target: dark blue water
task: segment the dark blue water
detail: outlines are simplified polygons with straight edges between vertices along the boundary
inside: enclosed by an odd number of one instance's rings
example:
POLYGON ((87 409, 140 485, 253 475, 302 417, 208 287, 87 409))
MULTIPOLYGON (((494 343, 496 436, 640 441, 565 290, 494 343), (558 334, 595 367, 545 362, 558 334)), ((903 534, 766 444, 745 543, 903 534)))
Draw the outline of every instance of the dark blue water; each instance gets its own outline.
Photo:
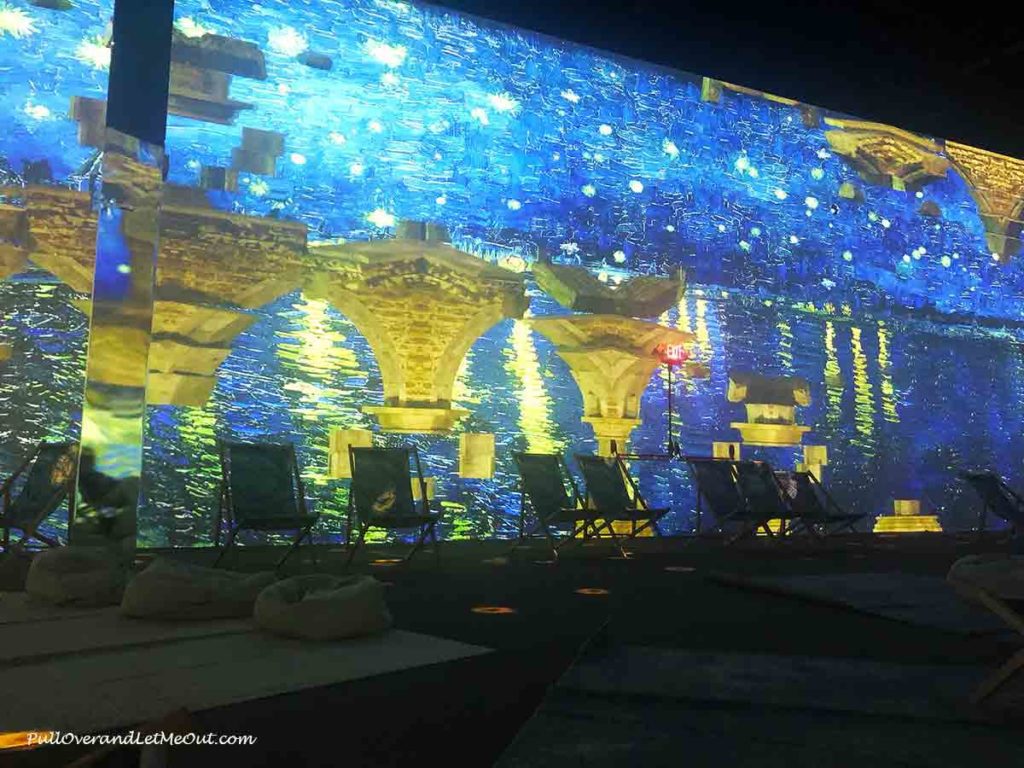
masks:
MULTIPOLYGON (((800 423, 813 427, 804 444, 828 446, 827 482, 839 501, 850 510, 874 515, 892 512, 892 498, 918 498, 937 508, 945 529, 968 528, 976 521, 976 502, 956 481, 955 473, 966 466, 992 466, 1013 477, 1021 462, 1021 348, 1017 341, 914 322, 833 317, 698 286, 662 321, 697 333, 695 353, 712 367, 710 380, 676 381, 674 410, 685 450, 707 455, 713 440, 737 439, 728 422, 743 420, 743 409, 725 399, 728 369, 740 366, 805 377, 812 382, 812 405, 798 411, 800 423)), ((216 435, 287 438, 298 443, 308 491, 326 518, 325 531, 341 536, 346 482, 327 479, 327 438, 331 426, 377 428, 359 407, 380 402, 380 376, 366 342, 345 318, 324 304, 292 294, 277 301, 241 338, 222 372, 211 403, 204 409, 151 407, 146 455, 149 500, 143 514, 152 543, 193 544, 209 538, 219 469, 213 452, 216 435)), ((474 412, 452 435, 413 438, 423 455, 426 473, 438 478, 438 494, 446 513, 443 531, 448 538, 511 536, 520 504, 512 450, 587 452, 596 448, 589 426, 581 424, 582 400, 566 366, 547 341, 518 321, 505 321, 479 339, 470 352, 456 391, 458 403, 474 412), (458 431, 493 431, 497 437, 497 473, 492 481, 458 479, 458 431)), ((681 465, 637 462, 633 468, 650 503, 673 507, 666 527, 673 532, 692 530, 695 499, 689 475, 681 465)), ((664 445, 667 419, 664 373, 657 373, 643 397, 643 424, 632 433, 634 450, 656 452, 664 445)), ((800 458, 798 448, 759 449, 749 453, 788 467, 800 458)), ((546 299, 538 298, 534 310, 552 309, 546 299)))

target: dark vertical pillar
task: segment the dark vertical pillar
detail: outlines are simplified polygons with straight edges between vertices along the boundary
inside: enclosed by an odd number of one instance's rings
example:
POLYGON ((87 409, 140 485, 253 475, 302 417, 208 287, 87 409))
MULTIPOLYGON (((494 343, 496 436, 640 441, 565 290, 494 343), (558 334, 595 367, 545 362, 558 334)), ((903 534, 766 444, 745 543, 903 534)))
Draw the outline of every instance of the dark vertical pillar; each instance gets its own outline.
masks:
POLYGON ((164 142, 167 109, 171 40, 173 21, 173 0, 116 0, 113 24, 113 43, 111 69, 108 91, 107 126, 152 145, 163 146, 164 142))

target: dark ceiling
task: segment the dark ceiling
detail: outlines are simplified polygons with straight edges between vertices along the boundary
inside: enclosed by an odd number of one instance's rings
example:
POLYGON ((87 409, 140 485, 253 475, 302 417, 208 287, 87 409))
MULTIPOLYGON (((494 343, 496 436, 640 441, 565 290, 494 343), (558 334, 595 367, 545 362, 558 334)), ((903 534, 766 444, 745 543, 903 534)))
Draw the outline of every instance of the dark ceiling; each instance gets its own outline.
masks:
POLYGON ((753 3, 748 0, 695 0, 675 2, 660 0, 529 0, 516 3, 491 0, 433 0, 433 4, 549 34, 629 56, 795 98, 808 103, 1024 158, 1024 13, 1015 2, 953 5, 915 0, 851 0, 841 3, 753 3))

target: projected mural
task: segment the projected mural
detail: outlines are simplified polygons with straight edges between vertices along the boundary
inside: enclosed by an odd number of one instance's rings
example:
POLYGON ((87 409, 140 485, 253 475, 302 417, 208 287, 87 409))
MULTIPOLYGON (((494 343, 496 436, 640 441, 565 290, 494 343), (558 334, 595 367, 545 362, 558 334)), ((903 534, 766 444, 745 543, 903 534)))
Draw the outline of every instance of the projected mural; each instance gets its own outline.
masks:
MULTIPOLYGON (((1024 163, 706 78, 667 71, 430 8, 380 0, 305 4, 178 1, 166 145, 171 164, 164 199, 140 529, 143 543, 185 545, 209 542, 218 482, 215 437, 292 439, 328 534, 341 535, 347 480, 346 445, 415 440, 424 456, 449 538, 512 535, 519 503, 512 451, 589 452, 616 444, 642 453, 664 450, 667 412, 665 371, 651 351, 665 344, 685 347, 689 360, 675 380, 676 435, 685 452, 709 455, 714 442, 737 442, 743 455, 817 466, 838 499, 853 511, 891 515, 894 500, 911 500, 948 530, 974 525, 976 512, 954 477, 962 466, 987 465, 1015 477, 1021 467, 1023 275, 1018 258, 1024 163)), ((674 508, 665 527, 678 532, 693 528, 694 490, 683 465, 635 464, 648 500, 674 508)))
MULTIPOLYGON (((0 477, 6 478, 38 441, 79 440, 88 329, 88 304, 92 280, 97 224, 92 197, 97 185, 100 143, 104 124, 113 1, 73 0, 22 2, 11 0, 0 2, 0 280, 0 477)), ((55 516, 49 521, 59 527, 67 523, 55 516)))
MULTIPOLYGON (((704 77, 672 72, 422 6, 379 0, 309 3, 178 0, 173 42, 164 184, 149 363, 139 544, 186 546, 209 544, 218 503, 217 437, 292 440, 298 448, 308 494, 325 519, 318 536, 342 536, 347 487, 345 445, 415 441, 423 456, 448 538, 511 536, 519 506, 513 450, 571 453, 618 448, 655 453, 667 445, 667 379, 659 350, 682 349, 687 359, 673 374, 674 437, 687 453, 710 455, 718 442, 784 467, 815 466, 844 507, 873 516, 919 510, 885 529, 971 527, 977 510, 956 479, 959 468, 985 465, 1017 478, 1022 463, 1024 277, 1019 262, 1024 163, 935 137, 925 137, 704 77)), ((0 3, 0 76, 4 85, 0 356, 1 459, 8 468, 20 447, 47 437, 74 437, 78 428, 96 230, 89 224, 104 114, 109 8, 73 0, 69 3, 0 3)), ((674 510, 661 527, 678 533, 694 528, 694 489, 683 464, 634 463, 648 501, 674 510)))

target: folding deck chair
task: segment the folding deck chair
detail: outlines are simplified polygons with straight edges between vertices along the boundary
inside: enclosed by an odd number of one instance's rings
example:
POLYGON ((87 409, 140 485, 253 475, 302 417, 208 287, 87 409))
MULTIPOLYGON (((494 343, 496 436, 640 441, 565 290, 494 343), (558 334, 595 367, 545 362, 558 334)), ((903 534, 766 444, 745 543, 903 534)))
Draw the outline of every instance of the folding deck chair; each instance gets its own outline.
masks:
MULTIPOLYGON (((746 508, 749 513, 748 519, 753 525, 740 533, 739 538, 751 535, 760 527, 771 537, 784 537, 789 531, 787 525, 800 516, 794 508, 788 495, 780 484, 776 474, 768 463, 760 461, 736 461, 736 476, 738 489, 744 499, 746 508), (780 520, 780 529, 778 533, 772 530, 769 522, 774 520, 780 520)), ((813 527, 807 527, 812 534, 818 536, 813 527)))
POLYGON ((857 523, 864 519, 866 514, 845 513, 815 476, 809 472, 787 471, 776 471, 775 475, 798 520, 794 527, 794 531, 803 528, 812 534, 816 533, 822 536, 827 536, 847 530, 854 531, 857 523))
POLYGON ((745 511, 745 503, 736 483, 734 460, 689 456, 682 457, 690 469, 696 484, 697 493, 696 504, 697 528, 700 533, 704 504, 708 506, 715 519, 720 523, 731 520, 743 515, 745 511))
POLYGON ((214 564, 215 568, 231 548, 239 531, 297 531, 296 535, 277 565, 279 569, 306 537, 312 542, 312 528, 318 519, 308 508, 294 446, 290 444, 243 442, 220 440, 218 444, 222 475, 219 510, 214 535, 215 546, 220 546, 222 526, 226 524, 228 528, 227 541, 214 564))
POLYGON ((2 501, 0 524, 3 529, 3 552, 10 550, 10 535, 12 528, 21 531, 22 537, 14 546, 22 547, 31 540, 36 540, 50 547, 59 546, 59 541, 38 531, 39 526, 67 499, 70 523, 74 494, 77 443, 71 442, 51 443, 41 442, 31 453, 0 486, 2 501))
MULTIPOLYGON (((986 608, 1003 620, 1008 627, 1024 637, 1024 600, 1012 600, 1001 597, 994 592, 968 580, 955 577, 955 565, 947 579, 961 596, 986 608)), ((1024 669, 1024 647, 1014 653, 1003 665, 980 683, 970 697, 971 703, 977 705, 981 703, 1024 669)))
POLYGON ((647 528, 652 528, 657 535, 662 536, 657 524, 670 510, 666 508, 652 508, 645 500, 621 457, 617 455, 610 458, 591 455, 576 455, 575 458, 583 474, 586 490, 583 507, 591 519, 603 521, 603 525, 594 527, 595 534, 606 528, 621 551, 619 536, 614 530, 613 523, 619 521, 630 521, 631 529, 628 538, 633 538, 647 528))
POLYGON ((725 524, 738 526, 737 532, 727 538, 724 545, 729 546, 762 530, 770 537, 776 536, 769 526, 770 521, 778 518, 783 501, 775 499, 782 493, 765 493, 763 488, 766 477, 759 477, 754 468, 755 462, 691 456, 684 459, 693 473, 697 486, 697 513, 700 520, 702 503, 706 501, 721 529, 725 524), (744 472, 745 482, 740 482, 740 471, 744 472))
POLYGON ((431 537, 436 562, 439 558, 436 526, 440 516, 430 510, 427 488, 417 450, 414 446, 390 448, 364 447, 349 446, 352 478, 348 509, 348 526, 346 540, 349 552, 346 564, 347 569, 370 528, 399 529, 417 529, 419 534, 414 546, 402 560, 407 563, 424 544, 427 536, 431 537), (415 479, 420 490, 419 505, 414 498, 412 488, 413 477, 410 467, 411 461, 415 471, 415 479), (356 542, 352 547, 351 536, 357 526, 358 532, 356 542))
POLYGON ((979 532, 984 530, 986 514, 989 511, 1010 524, 1018 536, 1024 534, 1024 498, 1007 485, 999 475, 991 471, 966 471, 962 476, 975 490, 981 498, 983 503, 978 522, 979 532))
POLYGON ((578 489, 561 456, 553 454, 527 453, 514 454, 521 481, 521 504, 519 524, 519 536, 509 553, 514 552, 526 538, 543 532, 556 559, 562 546, 579 541, 576 537, 582 534, 584 539, 596 533, 594 518, 582 506, 578 489), (558 526, 568 526, 571 532, 559 542, 551 529, 558 526), (525 530, 527 503, 533 511, 535 522, 529 531, 525 530))

